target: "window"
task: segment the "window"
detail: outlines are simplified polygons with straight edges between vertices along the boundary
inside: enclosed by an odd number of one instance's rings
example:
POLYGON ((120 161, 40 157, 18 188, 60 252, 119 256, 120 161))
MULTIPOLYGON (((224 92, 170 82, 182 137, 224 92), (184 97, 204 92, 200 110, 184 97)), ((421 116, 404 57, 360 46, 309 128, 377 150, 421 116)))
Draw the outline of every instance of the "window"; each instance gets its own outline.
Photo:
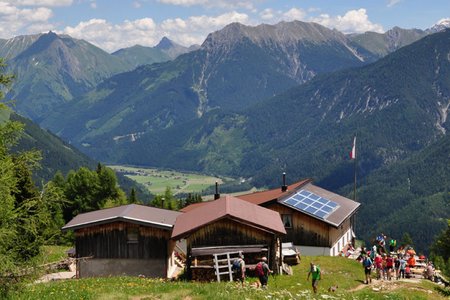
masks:
POLYGON ((139 230, 140 229, 135 227, 133 228, 128 228, 127 231, 127 243, 138 243, 139 230))
POLYGON ((292 215, 290 214, 283 214, 281 215, 282 221, 283 223, 285 228, 292 228, 292 215))

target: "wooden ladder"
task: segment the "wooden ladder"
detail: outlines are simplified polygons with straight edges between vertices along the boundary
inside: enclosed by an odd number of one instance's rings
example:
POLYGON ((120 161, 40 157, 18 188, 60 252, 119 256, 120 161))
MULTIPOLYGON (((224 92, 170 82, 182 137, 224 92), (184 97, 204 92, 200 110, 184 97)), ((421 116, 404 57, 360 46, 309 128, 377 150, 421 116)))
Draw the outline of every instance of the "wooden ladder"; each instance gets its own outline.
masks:
POLYGON ((217 277, 217 281, 220 282, 221 280, 221 275, 229 275, 229 282, 233 281, 233 273, 232 266, 234 259, 238 258, 243 253, 240 251, 238 252, 229 252, 217 254, 213 254, 214 260, 215 273, 217 277))

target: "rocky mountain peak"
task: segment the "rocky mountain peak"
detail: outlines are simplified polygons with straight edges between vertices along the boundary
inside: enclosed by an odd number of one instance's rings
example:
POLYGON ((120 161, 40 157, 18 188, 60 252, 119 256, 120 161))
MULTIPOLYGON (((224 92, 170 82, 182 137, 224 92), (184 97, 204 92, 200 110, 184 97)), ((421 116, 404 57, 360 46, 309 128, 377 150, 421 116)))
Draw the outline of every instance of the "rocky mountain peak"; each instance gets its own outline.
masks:
POLYGON ((168 38, 164 36, 160 41, 155 47, 156 48, 162 50, 166 50, 172 48, 176 46, 180 46, 168 38))
POLYGON ((201 48, 209 49, 215 46, 231 45, 245 38, 246 38, 259 45, 274 43, 281 44, 293 44, 301 41, 315 44, 319 44, 334 40, 345 41, 346 37, 338 31, 329 29, 319 24, 310 22, 293 21, 291 22, 281 22, 275 25, 263 24, 256 26, 248 26, 238 23, 232 23, 228 25, 221 30, 209 34, 201 48))
POLYGON ((434 33, 442 31, 448 28, 450 28, 450 18, 446 18, 439 20, 436 24, 431 27, 432 28, 427 29, 427 32, 432 33, 434 33))

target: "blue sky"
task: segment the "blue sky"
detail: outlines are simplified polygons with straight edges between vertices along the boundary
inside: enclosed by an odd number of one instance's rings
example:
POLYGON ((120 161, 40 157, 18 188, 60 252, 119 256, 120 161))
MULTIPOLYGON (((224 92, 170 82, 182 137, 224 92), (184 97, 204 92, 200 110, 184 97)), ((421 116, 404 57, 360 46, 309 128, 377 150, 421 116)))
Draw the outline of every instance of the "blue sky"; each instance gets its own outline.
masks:
POLYGON ((281 21, 299 20, 319 23, 330 28, 335 28, 345 33, 372 31, 383 32, 393 27, 426 29, 439 21, 450 17, 450 0, 435 0, 431 1, 415 0, 300 0, 296 1, 284 0, 0 0, 0 38, 10 38, 17 35, 30 34, 51 31, 68 34, 75 38, 85 39, 109 52, 136 44, 155 46, 164 35, 183 45, 201 44, 209 33, 220 29, 233 21, 253 26, 263 23, 275 24, 281 21))

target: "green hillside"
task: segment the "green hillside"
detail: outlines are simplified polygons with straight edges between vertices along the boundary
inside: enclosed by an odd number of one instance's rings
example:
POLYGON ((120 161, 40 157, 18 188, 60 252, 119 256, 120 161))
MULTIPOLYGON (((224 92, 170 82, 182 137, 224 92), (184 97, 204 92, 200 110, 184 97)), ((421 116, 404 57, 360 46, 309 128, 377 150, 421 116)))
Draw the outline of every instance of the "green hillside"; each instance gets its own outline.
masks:
POLYGON ((161 50, 153 47, 147 47, 137 45, 127 48, 121 49, 111 54, 120 58, 134 68, 141 65, 157 63, 167 61, 172 59, 171 57, 161 50))
MULTIPOLYGON (((450 137, 446 136, 440 140, 427 147, 423 150, 407 159, 376 171, 371 174, 361 181, 357 192, 359 201, 363 204, 359 213, 357 229, 361 236, 368 241, 381 232, 388 232, 390 236, 394 237, 400 240, 406 231, 413 236, 414 245, 421 251, 427 251, 437 234, 447 226, 446 220, 450 214, 450 166, 449 162, 450 144, 450 137)), ((341 192, 350 194, 352 187, 348 187, 341 192)))
POLYGON ((410 44, 424 37, 429 33, 425 31, 418 29, 404 29, 397 27, 395 27, 383 33, 369 32, 358 34, 353 34, 349 36, 350 40, 380 57, 382 57, 395 51, 402 47, 410 44))
MULTIPOLYGON (((48 131, 44 130, 30 120, 15 113, 10 113, 6 110, 1 110, 0 122, 10 119, 25 124, 24 132, 18 144, 14 147, 14 151, 19 152, 30 150, 39 150, 43 158, 40 162, 40 166, 33 174, 34 180, 39 187, 53 178, 58 170, 63 174, 67 174, 71 170, 77 170, 81 167, 87 167, 94 170, 98 162, 90 158, 72 146, 66 143, 56 136, 48 131)), ((144 200, 148 200, 151 196, 145 187, 120 174, 117 174, 117 179, 121 188, 129 195, 132 188, 134 188, 139 199, 144 200)))

